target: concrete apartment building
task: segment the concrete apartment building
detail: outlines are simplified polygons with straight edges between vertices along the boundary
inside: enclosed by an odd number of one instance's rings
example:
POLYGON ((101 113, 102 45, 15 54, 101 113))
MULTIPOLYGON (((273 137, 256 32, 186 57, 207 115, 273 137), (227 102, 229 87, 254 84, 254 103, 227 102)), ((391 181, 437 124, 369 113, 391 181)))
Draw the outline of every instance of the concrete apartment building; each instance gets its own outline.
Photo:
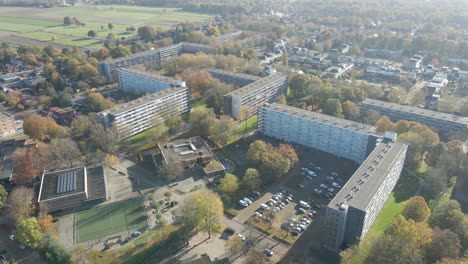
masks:
POLYGON ((93 168, 80 167, 51 172, 44 172, 41 179, 41 183, 38 198, 38 202, 40 206, 47 205, 48 211, 50 212, 67 209, 76 208, 86 202, 99 200, 104 201, 106 200, 106 193, 104 169, 102 166, 93 168))
POLYGON ((0 112, 0 139, 8 136, 13 135, 16 133, 16 129, 14 117, 10 114, 5 112, 0 112))
POLYGON ((106 77, 109 82, 118 81, 117 70, 123 68, 129 68, 132 66, 140 64, 153 64, 160 65, 165 59, 185 53, 196 53, 200 52, 209 53, 216 53, 216 48, 212 46, 194 43, 189 43, 184 42, 157 49, 151 50, 112 60, 102 62, 97 65, 100 75, 106 77))
POLYGON ((185 87, 177 87, 175 88, 170 88, 148 95, 142 97, 124 104, 119 105, 96 114, 97 120, 107 127, 116 126, 119 135, 122 139, 132 136, 164 122, 164 117, 174 115, 181 115, 190 111, 189 100, 189 89, 185 87))
POLYGON ((260 108, 259 113, 259 124, 258 130, 265 135, 320 150, 334 155, 352 160, 358 163, 363 162, 369 154, 375 147, 378 138, 375 127, 347 120, 310 111, 281 104, 275 103, 270 105, 266 105, 260 108))
POLYGON ((131 69, 126 69, 122 68, 117 71, 118 75, 119 85, 119 89, 126 92, 138 95, 150 94, 158 92, 169 88, 180 87, 186 87, 186 82, 179 80, 173 78, 160 75, 152 74, 144 72, 131 69))
POLYGON ((374 110, 378 112, 382 115, 385 115, 394 122, 400 120, 408 120, 422 123, 422 124, 433 128, 441 132, 459 132, 468 133, 468 118, 425 109, 404 105, 397 104, 368 98, 359 104, 362 111, 370 110, 374 110))
POLYGON ((209 68, 211 69, 205 69, 205 71, 209 73, 213 78, 216 78, 225 83, 227 83, 242 87, 250 84, 261 79, 262 77, 257 76, 248 74, 232 72, 219 69, 209 68))
POLYGON ((237 119, 240 117, 242 107, 246 107, 248 110, 248 116, 256 114, 259 107, 266 103, 270 103, 276 101, 277 97, 286 93, 288 85, 288 76, 282 73, 277 72, 273 74, 242 87, 225 95, 223 105, 224 109, 224 113, 232 116, 237 119))
POLYGON ((345 244, 351 244, 357 242, 366 235, 389 196, 400 176, 406 156, 407 145, 396 141, 396 134, 387 132, 383 135, 375 133, 375 127, 370 126, 285 105, 275 103, 261 107, 259 111, 259 125, 258 130, 264 135, 316 149, 341 157, 347 158, 361 164, 358 169, 330 203, 326 210, 326 235, 323 244, 327 249, 337 252, 345 244))
POLYGON ((375 148, 343 187, 329 204, 326 209, 326 234, 323 244, 329 250, 337 252, 345 246, 359 242, 368 232, 399 179, 404 165, 408 145, 395 141, 396 135, 390 137, 384 136, 375 148))

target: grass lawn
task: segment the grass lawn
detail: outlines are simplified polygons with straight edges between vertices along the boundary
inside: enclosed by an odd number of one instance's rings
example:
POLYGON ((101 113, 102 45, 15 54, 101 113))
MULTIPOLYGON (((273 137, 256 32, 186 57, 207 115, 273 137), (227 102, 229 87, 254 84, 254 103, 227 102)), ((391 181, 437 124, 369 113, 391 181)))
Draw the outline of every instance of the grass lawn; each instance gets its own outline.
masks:
POLYGON ((373 224, 369 232, 369 233, 373 232, 374 233, 383 233, 390 221, 397 216, 401 214, 401 213, 404 208, 404 202, 396 203, 394 193, 392 193, 385 204, 374 223, 373 224))
POLYGON ((101 206, 94 207, 90 209, 81 211, 76 214, 76 239, 78 243, 99 238, 104 236, 137 228, 147 225, 146 217, 141 198, 138 197, 101 206))
POLYGON ((82 46, 95 44, 101 46, 100 41, 95 39, 83 38, 79 37, 67 36, 46 32, 38 31, 36 32, 30 32, 18 34, 18 36, 33 39, 44 41, 46 41, 59 44, 73 46, 82 46), (52 40, 53 36, 56 38, 53 42, 52 40))
POLYGON ((10 31, 15 32, 26 32, 37 31, 42 29, 45 27, 32 25, 22 24, 18 24, 6 22, 0 22, 0 30, 10 31))
POLYGON ((31 25, 45 27, 52 27, 59 26, 63 23, 56 21, 45 20, 37 19, 24 18, 18 17, 14 17, 0 16, 0 23, 8 23, 18 25, 31 25))

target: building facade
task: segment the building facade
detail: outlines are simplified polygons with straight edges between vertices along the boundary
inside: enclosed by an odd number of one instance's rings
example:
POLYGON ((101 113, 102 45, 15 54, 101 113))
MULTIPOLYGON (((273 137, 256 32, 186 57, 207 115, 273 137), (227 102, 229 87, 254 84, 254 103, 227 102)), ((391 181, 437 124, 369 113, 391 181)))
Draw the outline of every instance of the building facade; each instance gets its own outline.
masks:
POLYGON ((248 85, 252 83, 261 79, 262 77, 257 76, 248 74, 239 73, 228 71, 217 69, 213 68, 209 69, 204 70, 209 73, 212 77, 216 78, 225 83, 232 84, 241 87, 248 85))
POLYGON ((190 112, 189 97, 189 90, 185 87, 178 87, 176 88, 170 88, 148 95, 142 97, 124 104, 119 105, 96 114, 96 119, 106 127, 116 126, 117 131, 122 139, 135 135, 164 122, 164 119, 169 116, 184 114, 190 112))
POLYGON ((329 204, 326 209, 326 234, 323 243, 326 248, 337 253, 347 245, 358 243, 368 232, 387 200, 400 177, 405 161, 407 149, 407 145, 393 140, 397 137, 391 138, 383 137, 376 147, 329 204))
POLYGON ((316 149, 360 163, 364 161, 368 155, 374 148, 378 137, 375 133, 375 127, 370 126, 347 120, 342 119, 281 104, 276 103, 271 105, 266 105, 260 108, 259 113, 259 125, 258 130, 265 135, 286 141, 295 143, 316 149))
POLYGON ((259 107, 266 103, 270 103, 276 101, 279 96, 286 93, 288 85, 288 76, 282 73, 277 72, 271 75, 254 82, 225 95, 223 101, 224 113, 232 116, 237 119, 241 116, 242 110, 245 106, 247 117, 256 114, 259 107))
POLYGON ((186 83, 183 81, 168 77, 134 70, 130 69, 119 69, 118 71, 119 89, 126 92, 138 95, 150 94, 158 92, 169 88, 178 87, 186 87, 186 83))
POLYGON ((13 135, 16 133, 16 129, 14 117, 12 115, 5 112, 0 112, 0 139, 8 136, 13 135))
POLYGON ((468 133, 468 118, 425 109, 405 105, 401 105, 368 98, 359 104, 362 111, 370 110, 374 110, 378 112, 382 115, 385 115, 394 122, 400 120, 405 120, 419 122, 424 125, 431 127, 441 132, 457 132, 468 133))

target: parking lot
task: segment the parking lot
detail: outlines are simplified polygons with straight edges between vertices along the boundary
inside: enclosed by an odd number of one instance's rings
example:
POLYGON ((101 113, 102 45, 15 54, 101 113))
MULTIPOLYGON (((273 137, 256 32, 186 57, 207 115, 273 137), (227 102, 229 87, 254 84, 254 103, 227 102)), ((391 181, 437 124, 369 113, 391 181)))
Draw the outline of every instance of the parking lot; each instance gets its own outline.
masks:
POLYGON ((254 224, 257 229, 263 226, 274 237, 281 239, 278 235, 287 232, 290 236, 283 240, 283 244, 294 243, 300 236, 300 240, 320 240, 320 233, 310 229, 317 229, 322 230, 324 209, 359 166, 359 164, 322 152, 300 146, 294 146, 298 154, 300 161, 290 170, 288 174, 280 184, 264 185, 259 187, 260 196, 256 192, 249 196, 254 201, 240 200, 237 208, 240 212, 233 220, 250 225, 254 224), (270 223, 266 225, 261 222, 270 223), (301 236, 308 236, 304 239, 301 236), (274 230, 282 230, 281 232, 274 230))

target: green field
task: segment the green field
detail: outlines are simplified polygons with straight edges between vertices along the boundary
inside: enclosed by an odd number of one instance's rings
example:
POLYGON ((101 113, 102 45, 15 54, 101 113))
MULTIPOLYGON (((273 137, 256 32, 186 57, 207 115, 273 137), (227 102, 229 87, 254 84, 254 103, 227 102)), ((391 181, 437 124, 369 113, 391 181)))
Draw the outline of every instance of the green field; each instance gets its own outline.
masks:
POLYGON ((104 236, 126 231, 144 226, 147 224, 146 217, 141 198, 138 197, 101 206, 94 207, 90 209, 81 211, 76 214, 76 242, 78 243, 99 238, 104 236))
POLYGON ((88 30, 93 30, 97 31, 97 38, 104 39, 111 32, 118 38, 124 37, 126 38, 134 36, 136 33, 127 33, 125 29, 131 26, 138 27, 145 25, 152 25, 164 29, 168 29, 173 25, 182 22, 206 22, 210 19, 211 15, 181 11, 179 8, 159 8, 121 5, 89 5, 79 4, 72 7, 34 8, 28 7, 24 8, 18 7, 2 7, 0 10, 0 36, 9 35, 15 35, 21 37, 64 45, 91 48, 99 48, 103 44, 95 40, 87 37, 88 30), (67 16, 75 17, 85 24, 83 27, 68 26, 63 26, 63 18, 67 16), (114 27, 110 31, 107 27, 108 23, 112 23, 114 27), (55 40, 52 40, 54 35, 55 40))

